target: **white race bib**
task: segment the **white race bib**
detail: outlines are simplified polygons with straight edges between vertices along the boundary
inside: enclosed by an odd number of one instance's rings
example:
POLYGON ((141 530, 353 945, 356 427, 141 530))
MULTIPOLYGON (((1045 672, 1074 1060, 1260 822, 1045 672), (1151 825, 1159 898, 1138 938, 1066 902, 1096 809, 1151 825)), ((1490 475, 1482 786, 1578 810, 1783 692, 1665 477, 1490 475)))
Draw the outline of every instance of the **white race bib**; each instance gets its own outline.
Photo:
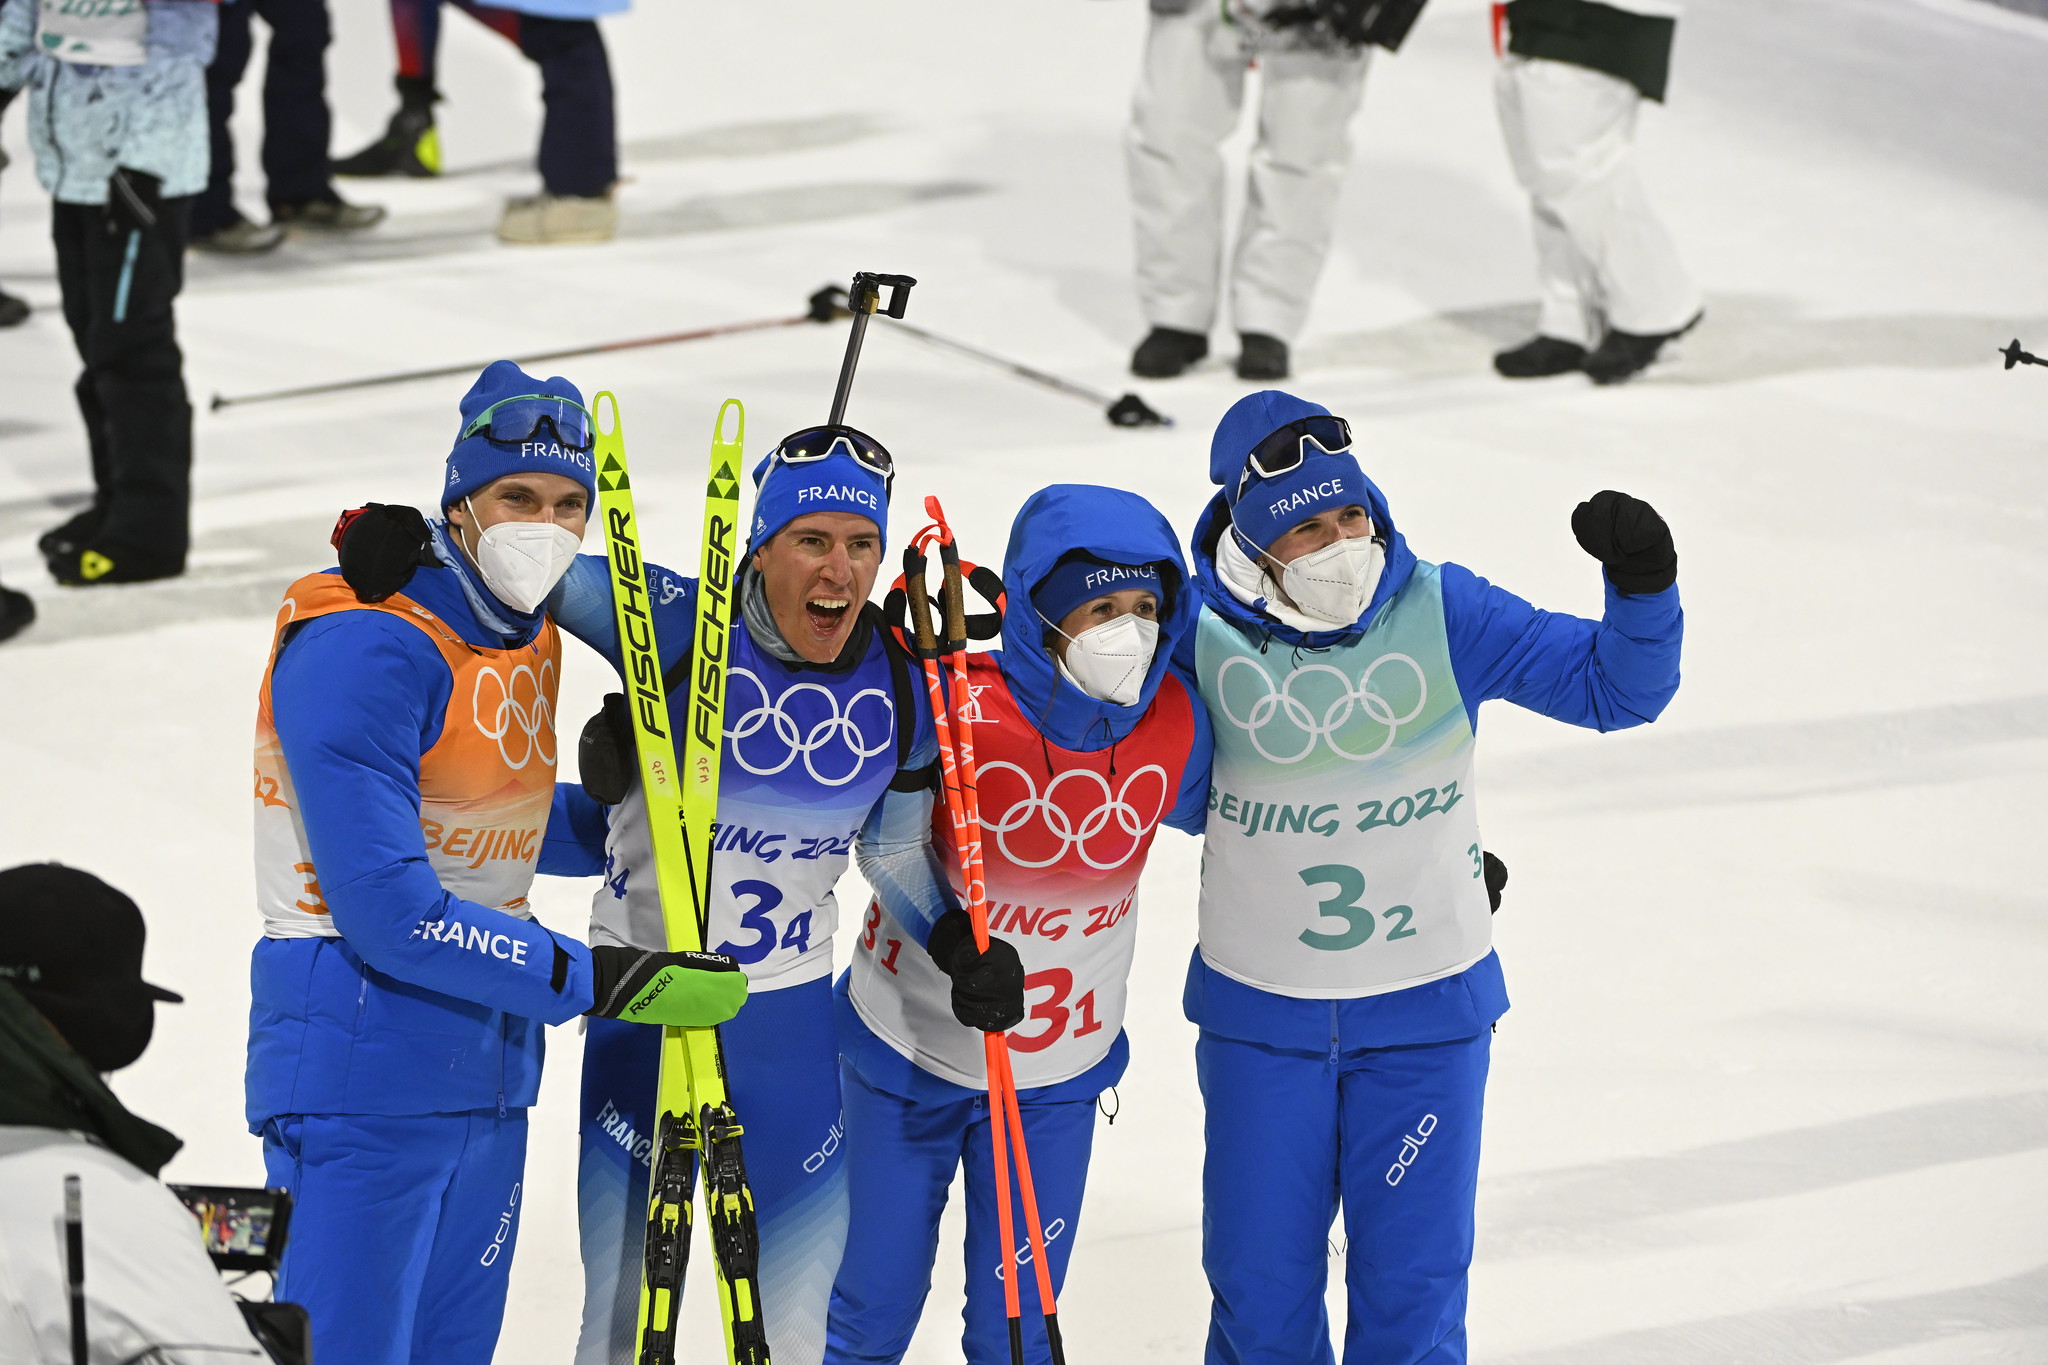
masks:
POLYGON ((148 22, 144 0, 40 0, 36 38, 36 50, 57 59, 79 65, 138 66, 146 62, 148 22))

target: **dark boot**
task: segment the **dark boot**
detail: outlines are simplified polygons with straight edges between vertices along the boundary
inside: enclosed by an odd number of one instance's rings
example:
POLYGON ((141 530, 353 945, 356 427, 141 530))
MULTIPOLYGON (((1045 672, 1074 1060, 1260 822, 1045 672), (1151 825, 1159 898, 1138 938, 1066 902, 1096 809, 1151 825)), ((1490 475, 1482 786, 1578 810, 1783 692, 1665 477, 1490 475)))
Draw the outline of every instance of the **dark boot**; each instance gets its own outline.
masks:
POLYGON ((33 601, 26 594, 0 586, 0 642, 10 638, 35 620, 36 613, 33 601))
POLYGON ((1588 355, 1585 347, 1574 342, 1540 334, 1517 346, 1498 353, 1493 357, 1493 366, 1501 376, 1513 379, 1547 377, 1580 371, 1588 355))
POLYGON ((360 152, 332 163, 332 173, 341 176, 366 177, 400 176, 431 177, 441 173, 441 152, 431 106, 439 99, 429 79, 401 76, 395 78, 401 102, 382 136, 360 152))
POLYGON ((105 523, 106 512, 96 502, 39 537, 37 543, 39 549, 46 559, 79 550, 94 537, 105 523))
POLYGON ((10 327, 18 325, 29 317, 31 312, 30 306, 21 299, 0 289, 0 327, 10 327))
POLYGON ((1209 347, 1206 335, 1155 325, 1135 350, 1131 363, 1132 372, 1141 378, 1166 378, 1178 376, 1207 356, 1209 347))
POLYGON ((1240 379, 1267 382, 1286 379, 1290 371, 1289 349, 1286 342, 1269 334, 1240 333, 1240 354, 1236 364, 1236 374, 1240 379))
POLYGON ((1608 385, 1626 381, 1645 369, 1656 360, 1665 344, 1684 335, 1697 325, 1703 316, 1703 311, 1675 331, 1661 334, 1637 334, 1611 328, 1599 344, 1585 359, 1583 369, 1595 384, 1608 385))
POLYGON ((145 552, 109 542, 100 543, 49 557, 46 562, 52 576, 60 584, 73 587, 143 582, 178 576, 184 572, 184 556, 145 552))

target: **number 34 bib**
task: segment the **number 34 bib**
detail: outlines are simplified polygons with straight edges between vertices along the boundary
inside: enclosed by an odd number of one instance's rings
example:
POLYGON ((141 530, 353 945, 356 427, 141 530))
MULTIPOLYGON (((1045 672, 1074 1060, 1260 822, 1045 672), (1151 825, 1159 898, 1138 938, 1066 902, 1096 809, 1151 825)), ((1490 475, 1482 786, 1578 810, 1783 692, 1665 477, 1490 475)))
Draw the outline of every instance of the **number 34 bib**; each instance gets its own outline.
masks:
POLYGON ((1410 580, 1356 642, 1317 652, 1274 645, 1266 650, 1205 608, 1198 627, 1196 675, 1216 735, 1200 898, 1200 947, 1209 966, 1254 987, 1294 998, 1343 998, 1386 993, 1455 974, 1483 957, 1491 944, 1473 781, 1474 735, 1450 665, 1437 567, 1419 561, 1410 580))

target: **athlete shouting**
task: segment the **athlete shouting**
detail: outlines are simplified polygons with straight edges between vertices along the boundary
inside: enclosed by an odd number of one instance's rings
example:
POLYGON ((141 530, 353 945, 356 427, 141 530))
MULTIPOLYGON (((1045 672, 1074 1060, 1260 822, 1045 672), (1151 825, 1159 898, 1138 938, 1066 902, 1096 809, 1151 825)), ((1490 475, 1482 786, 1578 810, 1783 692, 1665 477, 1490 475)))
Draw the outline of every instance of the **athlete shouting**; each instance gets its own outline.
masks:
MULTIPOLYGON (((744 1150, 757 1214, 764 1321, 775 1365, 815 1365, 823 1353, 826 1307, 848 1222, 830 980, 837 905, 833 890, 859 838, 875 838, 889 809, 898 828, 925 828, 936 793, 936 739, 909 661, 867 602, 882 560, 893 460, 877 441, 848 427, 817 427, 788 436, 755 470, 758 495, 746 565, 737 578, 707 945, 740 961, 751 982, 750 1006, 722 1031, 732 1103, 745 1127, 744 1150)), ((594 1021, 585 1042, 579 1199, 586 1292, 578 1365, 609 1365, 634 1359, 658 1065, 658 1035, 594 1021)), ((630 727, 617 694, 584 734, 584 784, 612 808, 605 850, 605 884, 593 901, 592 943, 662 948, 666 941, 630 727)), ((566 577, 552 607, 565 629, 619 662, 607 560, 584 556, 566 577)), ((684 692, 698 583, 648 565, 648 589, 671 695, 684 692)))
MULTIPOLYGON (((971 1365, 996 1365, 1009 1357, 1002 1275, 1020 1273, 1018 1253, 999 1242, 982 1033, 1016 1028, 1008 1043, 1056 1294, 1077 1233, 1098 1095, 1121 1077, 1129 1054, 1122 1023, 1136 928, 1136 887, 1158 825, 1203 828, 1210 743, 1207 716, 1169 660, 1192 630, 1198 606, 1170 525, 1144 498, 1112 488, 1057 484, 1031 497, 1017 515, 1005 561, 1004 650, 968 659, 990 913, 991 948, 978 954, 963 910, 957 861, 945 859, 946 887, 932 883, 922 831, 894 826, 860 861, 877 894, 838 994, 852 1227, 832 1299, 826 1359, 835 1362, 897 1362, 908 1346, 930 1284, 941 1214, 955 1170, 964 1165, 968 1195, 964 1353, 971 1365)), ((1023 1325, 1031 1361, 1050 1357, 1027 1274, 1023 1325)), ((953 847, 943 815, 931 842, 953 847)))
POLYGON ((1650 505, 1609 490, 1578 506, 1571 525, 1582 547, 1605 564, 1606 608, 1601 622, 1542 611, 1458 566, 1416 559, 1352 453, 1349 426, 1319 406, 1276 390, 1244 397, 1223 416, 1212 442, 1210 476, 1222 489, 1200 519, 1192 542, 1203 611, 1179 658, 1194 675, 1216 732, 1197 950, 1190 964, 1184 1009, 1200 1029, 1196 1063, 1206 1109, 1203 1260, 1212 1291, 1210 1365, 1300 1365, 1334 1358, 1324 1303, 1327 1235, 1341 1200, 1348 1243, 1346 1365, 1461 1365, 1490 1026, 1509 1006, 1491 937, 1473 778, 1478 704, 1501 697, 1556 719, 1605 731, 1654 721, 1676 691, 1682 627, 1672 535, 1650 505))

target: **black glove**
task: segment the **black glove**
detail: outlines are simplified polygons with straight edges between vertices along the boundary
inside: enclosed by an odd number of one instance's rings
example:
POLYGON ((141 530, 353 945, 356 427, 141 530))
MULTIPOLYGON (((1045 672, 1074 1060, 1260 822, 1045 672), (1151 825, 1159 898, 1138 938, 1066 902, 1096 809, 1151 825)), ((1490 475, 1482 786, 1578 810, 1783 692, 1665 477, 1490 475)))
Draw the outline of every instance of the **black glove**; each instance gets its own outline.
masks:
POLYGON ((636 740, 623 693, 610 693, 604 697, 601 709, 590 717, 583 728, 579 743, 579 771, 582 788, 591 799, 607 807, 621 804, 630 791, 637 772, 636 740))
POLYGON ((115 170, 109 179, 107 205, 109 235, 121 236, 131 231, 151 232, 159 225, 162 207, 161 178, 147 172, 121 167, 115 170))
POLYGON ((341 575, 361 602, 381 602, 406 586, 418 567, 434 567, 439 563, 433 552, 430 531, 422 514, 413 506, 370 503, 342 514, 330 539, 338 553, 341 575))
POLYGON ((1571 518, 1573 532, 1582 548, 1605 565, 1606 576, 1619 592, 1630 595, 1648 595, 1663 591, 1675 583, 1678 563, 1670 528, 1650 504, 1620 492, 1605 490, 1578 505, 1571 518))
POLYGON ((1489 851, 1482 851, 1483 879, 1490 906, 1490 912, 1497 912, 1500 906, 1504 887, 1508 880, 1508 870, 1504 862, 1489 851))
POLYGON ((975 948, 971 920, 964 910, 954 909, 939 918, 928 937, 927 950, 935 963, 952 980, 951 1003, 956 1019, 964 1025, 990 1033, 1002 1033, 1024 1020, 1024 970, 1015 949, 1008 942, 991 935, 986 953, 975 948))
POLYGON ((655 951, 601 944, 590 948, 595 1002, 587 1015, 672 1027, 709 1027, 725 1022, 737 1013, 747 997, 748 980, 733 957, 716 953, 655 951))

